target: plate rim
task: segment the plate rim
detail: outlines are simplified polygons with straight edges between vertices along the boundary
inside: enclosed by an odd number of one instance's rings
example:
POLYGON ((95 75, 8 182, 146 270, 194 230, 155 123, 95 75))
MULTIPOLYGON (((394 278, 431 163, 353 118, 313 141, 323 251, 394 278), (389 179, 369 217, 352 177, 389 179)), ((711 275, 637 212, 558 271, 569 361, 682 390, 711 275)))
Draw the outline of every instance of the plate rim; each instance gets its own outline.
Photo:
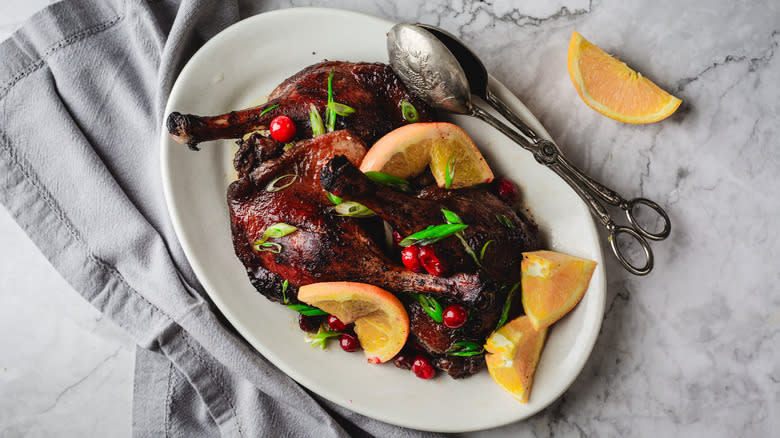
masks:
MULTIPOLYGON (((297 7, 269 11, 250 16, 229 26, 204 43, 186 63, 177 76, 167 100, 160 126, 160 163, 164 198, 174 231, 190 266, 209 297, 242 338, 276 367, 303 386, 325 398, 347 409, 390 424, 420 430, 439 432, 469 432, 507 425, 530 417, 545 409, 566 392, 581 373, 592 352, 599 334, 606 303, 606 267, 604 261, 604 252, 593 216, 588 215, 588 226, 591 230, 599 258, 597 268, 602 270, 598 284, 591 283, 588 290, 601 290, 596 299, 598 325, 585 340, 583 347, 584 352, 575 366, 576 371, 569 374, 561 388, 549 401, 522 415, 485 424, 475 424, 471 427, 448 428, 444 426, 428 426, 421 424, 404 422, 357 406, 321 387, 313 380, 286 364, 284 360, 272 350, 259 347, 244 334, 250 331, 234 313, 220 295, 211 292, 211 284, 204 272, 183 230, 183 215, 176 206, 174 199, 169 150, 172 141, 167 131, 165 120, 172 110, 174 99, 182 85, 179 79, 195 67, 205 49, 217 45, 231 34, 259 20, 272 19, 277 15, 300 14, 341 14, 367 20, 373 20, 390 26, 395 23, 391 20, 365 13, 341 8, 311 7, 297 7)), ((552 141, 551 137, 531 111, 505 86, 490 75, 490 88, 512 108, 526 113, 524 118, 543 137, 552 141)), ((577 198, 583 207, 587 208, 583 201, 577 198)))

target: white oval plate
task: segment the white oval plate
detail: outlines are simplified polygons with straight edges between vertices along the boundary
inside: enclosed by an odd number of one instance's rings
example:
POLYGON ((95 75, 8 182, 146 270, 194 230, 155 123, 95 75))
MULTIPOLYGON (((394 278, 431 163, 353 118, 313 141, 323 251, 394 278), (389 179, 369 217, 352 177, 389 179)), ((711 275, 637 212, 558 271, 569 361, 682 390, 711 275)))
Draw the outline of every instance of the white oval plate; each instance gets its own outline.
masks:
MULTIPOLYGON (((174 228, 193 269, 212 300, 243 337, 271 362, 301 384, 325 398, 364 415, 393 424, 423 430, 447 432, 470 431, 499 426, 529 417, 554 401, 570 386, 586 362, 600 329, 605 304, 605 277, 602 253, 595 225, 585 204, 556 174, 535 162, 532 156, 483 122, 463 116, 453 120, 471 134, 497 175, 505 175, 519 184, 525 205, 529 208, 552 249, 598 261, 590 286, 579 306, 551 329, 527 404, 518 403, 494 383, 486 370, 468 379, 454 380, 443 374, 427 382, 390 364, 368 365, 361 354, 346 354, 334 344, 327 350, 312 349, 297 326, 297 314, 267 300, 253 289, 233 250, 225 191, 234 173, 232 169, 233 141, 220 141, 202 144, 202 151, 196 153, 172 141, 164 128, 161 138, 163 188, 174 228)), ((359 13, 331 9, 299 8, 268 12, 236 23, 206 43, 185 66, 172 89, 165 114, 175 111, 198 114, 216 114, 257 104, 281 81, 305 67, 322 60, 369 61, 387 62, 385 35, 394 23, 359 13)), ((503 86, 493 81, 494 90, 540 134, 548 135, 527 108, 503 86)))

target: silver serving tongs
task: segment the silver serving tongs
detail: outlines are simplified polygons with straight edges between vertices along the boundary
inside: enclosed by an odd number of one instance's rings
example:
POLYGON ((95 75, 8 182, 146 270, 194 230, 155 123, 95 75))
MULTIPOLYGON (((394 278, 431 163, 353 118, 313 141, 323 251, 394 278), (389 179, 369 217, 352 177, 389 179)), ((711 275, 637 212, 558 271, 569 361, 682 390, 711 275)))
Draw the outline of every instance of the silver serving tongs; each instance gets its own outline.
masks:
POLYGON ((608 239, 613 252, 625 269, 636 275, 647 275, 654 266, 653 253, 646 239, 662 240, 668 237, 671 231, 671 222, 666 212, 655 202, 645 198, 635 198, 629 201, 585 174, 567 159, 555 143, 542 138, 487 87, 487 72, 479 59, 455 37, 440 29, 427 25, 397 24, 388 34, 388 49, 391 66, 407 87, 433 107, 479 118, 497 129, 534 155, 536 161, 547 166, 567 182, 586 203, 608 232, 608 239), (632 264, 621 251, 618 241, 619 235, 628 235, 640 244, 645 254, 645 264, 639 267, 632 264), (642 205, 648 207, 657 213, 664 225, 660 232, 654 233, 647 230, 639 223, 634 214, 635 207, 642 205), (517 128, 518 132, 470 101, 473 90, 517 128), (631 226, 616 225, 600 200, 624 211, 631 226), (464 72, 464 68, 469 71, 469 76, 464 72))

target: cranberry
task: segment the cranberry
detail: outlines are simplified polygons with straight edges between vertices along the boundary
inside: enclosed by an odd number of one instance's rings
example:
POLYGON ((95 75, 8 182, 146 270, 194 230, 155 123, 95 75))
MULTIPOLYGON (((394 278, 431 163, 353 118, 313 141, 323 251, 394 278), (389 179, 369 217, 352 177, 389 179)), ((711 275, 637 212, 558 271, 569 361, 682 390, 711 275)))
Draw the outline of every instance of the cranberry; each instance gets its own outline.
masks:
POLYGON ((400 352, 402 353, 397 354, 393 360, 396 367, 409 370, 412 366, 412 357, 408 354, 404 352, 400 352))
POLYGON ((290 141, 294 138, 296 131, 295 125, 292 119, 284 115, 280 115, 273 119, 270 124, 270 133, 272 138, 279 142, 286 143, 290 141))
POLYGON ((299 320, 299 326, 303 331, 310 332, 316 332, 319 328, 322 322, 322 318, 319 316, 307 316, 300 313, 299 320))
POLYGON ((467 319, 468 314, 465 308, 457 304, 453 304, 445 308, 442 315, 442 321, 445 326, 452 329, 458 328, 464 325, 467 319))
POLYGON ((397 231, 393 230, 392 235, 394 247, 397 249, 401 248, 399 244, 400 241, 403 240, 403 236, 397 231))
POLYGON ((340 332, 346 330, 347 326, 341 321, 336 317, 332 315, 329 315, 327 319, 327 324, 330 329, 334 331, 340 332))
POLYGON ((446 272, 447 269, 445 264, 440 260, 431 246, 425 246, 419 249, 419 260, 422 265, 429 274, 437 276, 443 276, 446 272))
POLYGON ((519 192, 517 186, 510 180, 506 178, 498 178, 495 183, 496 190, 499 198, 507 204, 512 205, 516 203, 519 196, 519 192))
POLYGON ((423 355, 417 355, 414 360, 411 368, 417 377, 424 379, 428 379, 433 378, 436 372, 429 358, 423 355))
POLYGON ((343 350, 347 352, 354 352, 360 350, 360 343, 356 335, 349 333, 342 333, 339 339, 340 345, 343 350))
POLYGON ((417 245, 412 245, 403 249, 401 253, 401 259, 404 266, 408 269, 414 272, 423 272, 423 265, 421 264, 421 260, 419 256, 421 250, 417 245))

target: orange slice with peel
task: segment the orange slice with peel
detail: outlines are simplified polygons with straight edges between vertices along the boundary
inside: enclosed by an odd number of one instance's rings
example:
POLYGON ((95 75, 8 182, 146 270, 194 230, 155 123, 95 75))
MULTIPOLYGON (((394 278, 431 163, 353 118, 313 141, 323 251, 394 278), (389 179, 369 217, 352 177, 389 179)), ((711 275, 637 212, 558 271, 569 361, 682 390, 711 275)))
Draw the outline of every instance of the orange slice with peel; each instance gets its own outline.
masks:
POLYGON ((664 119, 676 111, 682 101, 666 92, 651 81, 585 39, 575 31, 570 40, 568 55, 568 68, 571 79, 577 91, 586 104, 601 114, 622 122, 638 124, 655 122, 664 119))
POLYGON ((577 305, 584 295, 596 266, 597 262, 552 251, 539 251, 523 253, 523 259, 521 263, 522 301, 525 312, 533 326, 538 330, 549 326, 560 319, 577 305))
POLYGON ((378 140, 365 155, 360 167, 361 172, 378 171, 406 179, 419 175, 429 166, 438 186, 444 188, 460 188, 493 181, 494 176, 486 161, 469 135, 461 128, 454 124, 443 122, 417 123, 405 125, 390 132, 378 140))
POLYGON ((488 353, 485 358, 489 372, 494 381, 516 399, 524 403, 527 402, 533 381, 533 379, 547 334, 547 329, 536 330, 527 316, 521 316, 509 322, 493 333, 486 341, 485 349, 488 353))
POLYGON ((298 299, 309 305, 317 307, 334 316, 346 324, 355 323, 355 331, 369 363, 380 363, 390 360, 403 348, 409 333, 409 317, 403 305, 392 293, 373 285, 354 282, 320 282, 299 287, 298 299))

